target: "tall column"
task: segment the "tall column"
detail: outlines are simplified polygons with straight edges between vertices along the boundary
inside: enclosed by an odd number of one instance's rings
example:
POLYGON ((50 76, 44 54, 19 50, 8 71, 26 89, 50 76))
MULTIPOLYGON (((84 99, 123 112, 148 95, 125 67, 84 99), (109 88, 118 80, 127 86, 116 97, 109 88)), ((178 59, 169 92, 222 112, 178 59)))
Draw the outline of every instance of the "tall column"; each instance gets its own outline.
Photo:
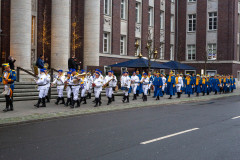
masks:
POLYGON ((67 70, 68 68, 68 59, 70 55, 70 8, 71 0, 52 0, 52 16, 51 33, 52 37, 51 38, 51 67, 56 69, 60 69, 67 70))
POLYGON ((11 0, 11 7, 10 34, 10 55, 14 57, 16 61, 15 65, 23 67, 25 69, 30 70, 31 68, 31 12, 32 8, 31 2, 33 1, 27 0, 11 0))

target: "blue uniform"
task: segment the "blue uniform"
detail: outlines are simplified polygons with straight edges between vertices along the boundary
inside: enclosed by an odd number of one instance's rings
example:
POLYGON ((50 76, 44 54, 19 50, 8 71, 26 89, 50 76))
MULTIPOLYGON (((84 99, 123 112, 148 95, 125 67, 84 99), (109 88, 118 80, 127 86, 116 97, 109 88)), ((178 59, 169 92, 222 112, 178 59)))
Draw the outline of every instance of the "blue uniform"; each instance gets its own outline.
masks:
POLYGON ((175 94, 174 91, 175 77, 173 76, 169 77, 171 76, 169 76, 166 81, 167 85, 167 89, 166 94, 171 96, 175 94), (172 79, 169 79, 170 78, 172 79))
POLYGON ((153 83, 155 89, 154 92, 155 96, 161 96, 159 97, 163 96, 162 90, 163 82, 161 77, 155 77, 153 83), (156 91, 156 95, 155 93, 156 91))
MULTIPOLYGON (((139 94, 143 93, 142 84, 140 82, 140 84, 137 88, 137 93, 139 94)), ((142 78, 142 76, 140 74, 137 75, 139 78, 140 81, 142 78)))
POLYGON ((187 79, 189 78, 185 78, 185 94, 189 94, 187 95, 193 94, 193 88, 192 90, 193 86, 193 80, 191 78, 187 79))

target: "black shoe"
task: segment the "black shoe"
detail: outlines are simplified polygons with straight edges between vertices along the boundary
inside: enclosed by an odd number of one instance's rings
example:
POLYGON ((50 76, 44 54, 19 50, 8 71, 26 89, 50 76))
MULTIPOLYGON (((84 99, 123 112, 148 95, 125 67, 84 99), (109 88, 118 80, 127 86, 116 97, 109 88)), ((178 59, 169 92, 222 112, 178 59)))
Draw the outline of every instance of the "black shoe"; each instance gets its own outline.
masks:
POLYGON ((33 105, 38 108, 39 108, 39 106, 42 100, 43 99, 39 98, 37 104, 33 105))
POLYGON ((76 101, 74 100, 73 99, 71 106, 69 106, 73 109, 75 105, 76 101))
POLYGON ((9 108, 5 108, 3 111, 3 112, 7 112, 11 110, 9 108))
POLYGON ((110 105, 111 103, 111 99, 113 98, 108 98, 108 102, 107 105, 110 105))
POLYGON ((122 102, 125 103, 126 97, 124 94, 122 102))
POLYGON ((62 102, 59 104, 65 104, 65 102, 64 97, 61 97, 62 102))
POLYGON ((98 100, 99 106, 103 105, 102 104, 100 97, 98 100))
POLYGON ((11 111, 15 110, 13 108, 13 100, 11 98, 9 102, 10 106, 10 111, 11 111))
POLYGON ((167 99, 172 99, 172 95, 169 95, 171 96, 167 99))
POLYGON ((42 105, 39 107, 46 107, 45 98, 42 98, 42 105))
POLYGON ((156 100, 160 100, 160 98, 161 97, 157 96, 156 100))
POLYGON ((57 105, 58 105, 61 98, 59 97, 58 97, 56 102, 54 103, 57 105))

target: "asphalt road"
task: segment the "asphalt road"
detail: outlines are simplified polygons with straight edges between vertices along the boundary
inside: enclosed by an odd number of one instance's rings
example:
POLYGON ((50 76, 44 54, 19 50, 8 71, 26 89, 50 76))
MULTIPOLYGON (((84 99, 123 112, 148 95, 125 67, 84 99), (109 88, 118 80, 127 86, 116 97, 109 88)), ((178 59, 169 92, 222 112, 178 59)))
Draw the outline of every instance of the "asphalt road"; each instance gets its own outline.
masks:
POLYGON ((54 120, 22 125, 0 128, 0 160, 16 160, 20 159, 25 160, 71 160, 93 159, 100 160, 240 160, 240 116, 240 97, 236 96, 215 100, 188 104, 170 105, 155 107, 148 107, 137 109, 95 114, 54 120))

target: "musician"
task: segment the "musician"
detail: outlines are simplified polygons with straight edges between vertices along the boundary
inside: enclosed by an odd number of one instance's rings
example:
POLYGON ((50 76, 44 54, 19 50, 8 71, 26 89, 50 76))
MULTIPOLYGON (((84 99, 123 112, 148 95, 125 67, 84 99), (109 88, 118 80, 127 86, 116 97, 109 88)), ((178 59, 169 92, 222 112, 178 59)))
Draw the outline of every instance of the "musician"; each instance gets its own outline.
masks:
POLYGON ((194 86, 193 79, 190 77, 192 76, 188 73, 186 74, 185 83, 185 94, 187 94, 190 99, 190 96, 193 92, 193 84, 194 86))
MULTIPOLYGON (((100 78, 100 80, 101 78, 103 82, 104 80, 104 78, 102 74, 102 71, 98 69, 97 70, 96 68, 95 73, 98 73, 100 78)), ((101 87, 100 95, 99 98, 101 103, 101 95, 102 89, 101 87)), ((95 100, 94 101, 95 103, 95 100)))
POLYGON ((223 93, 227 93, 228 92, 229 82, 228 78, 224 75, 222 81, 223 89, 223 93))
POLYGON ((148 95, 151 96, 151 88, 153 83, 154 77, 155 76, 151 75, 151 72, 148 72, 149 83, 148 88, 148 95))
POLYGON ((6 107, 3 111, 5 112, 12 111, 14 110, 13 105, 13 97, 14 85, 14 81, 16 81, 16 75, 15 70, 11 70, 9 64, 7 63, 5 63, 2 65, 4 68, 3 76, 1 77, 0 78, 0 82, 3 82, 4 86, 4 91, 6 102, 6 107), (10 106, 10 110, 9 108, 10 106))
POLYGON ((104 82, 104 88, 106 88, 106 95, 108 99, 108 101, 107 105, 110 105, 112 101, 112 97, 114 84, 117 80, 115 76, 113 75, 113 71, 108 71, 108 75, 105 77, 104 82))
POLYGON ((202 76, 201 85, 201 90, 203 94, 204 97, 207 92, 207 89, 206 76, 204 75, 202 76))
POLYGON ((183 77, 182 79, 183 74, 181 74, 181 76, 178 74, 177 73, 175 80, 176 84, 176 88, 178 97, 176 98, 180 98, 182 93, 183 81, 183 77))
POLYGON ((66 107, 70 105, 69 104, 71 105, 72 101, 71 103, 71 99, 72 87, 70 84, 70 80, 72 72, 67 72, 67 76, 65 80, 65 86, 63 87, 66 87, 67 95, 67 102, 65 104, 66 107))
POLYGON ((121 78, 121 89, 123 90, 123 94, 124 93, 122 102, 125 103, 126 99, 128 104, 129 102, 129 92, 128 92, 130 88, 131 81, 130 77, 129 77, 127 72, 123 72, 123 74, 121 78))
POLYGON ((218 91, 219 93, 220 89, 220 84, 221 86, 220 82, 221 83, 219 79, 219 74, 218 76, 214 76, 214 78, 212 80, 212 89, 214 93, 215 91, 215 96, 217 93, 218 91))
POLYGON ((143 92, 143 101, 147 101, 148 90, 149 88, 149 83, 150 81, 147 73, 143 73, 143 76, 140 83, 142 84, 143 92))
POLYGON ((166 87, 167 84, 166 83, 166 78, 164 73, 162 73, 161 76, 163 82, 162 91, 162 95, 166 94, 165 93, 166 87))
POLYGON ((173 94, 174 96, 174 91, 175 77, 174 78, 173 73, 172 70, 169 74, 169 76, 166 81, 167 83, 167 93, 166 91, 167 95, 170 95, 169 99, 172 99, 173 94))
POLYGON ((87 95, 88 99, 92 99, 91 98, 92 89, 93 77, 90 72, 88 72, 87 77, 87 90, 88 94, 87 95))
POLYGON ((113 71, 112 70, 113 74, 112 72, 113 75, 116 79, 117 80, 113 82, 113 86, 112 88, 113 92, 112 95, 112 101, 115 101, 115 98, 114 91, 117 91, 118 90, 117 81, 118 83, 117 78, 116 76, 115 76, 113 71))
POLYGON ((103 79, 101 78, 101 74, 98 70, 95 74, 95 78, 93 84, 92 83, 94 90, 95 99, 95 103, 96 103, 94 107, 96 107, 101 106, 102 102, 101 101, 100 96, 102 89, 103 83, 103 79))
POLYGON ((197 76, 194 84, 195 84, 196 97, 197 95, 198 97, 200 92, 201 94, 201 78, 199 74, 197 74, 197 76))
MULTIPOLYGON (((142 89, 142 85, 141 82, 137 88, 137 95, 138 97, 140 93, 141 94, 143 92, 142 89)), ((136 74, 139 78, 140 81, 142 79, 142 77, 138 70, 137 69, 136 74)))
POLYGON ((232 74, 231 76, 231 92, 233 92, 236 88, 236 81, 234 77, 233 76, 232 74))
POLYGON ((87 85, 88 80, 86 76, 87 76, 87 72, 86 74, 85 70, 81 70, 81 75, 83 76, 80 76, 82 83, 81 81, 80 88, 81 92, 80 105, 83 100, 85 102, 82 104, 87 104, 86 100, 86 96, 85 96, 87 89, 87 87, 88 83, 87 85))
POLYGON ((44 69, 40 69, 40 75, 39 75, 37 80, 35 80, 36 84, 38 85, 39 97, 37 104, 33 105, 38 108, 41 107, 46 107, 45 100, 46 87, 47 81, 47 77, 45 73, 45 70, 44 69), (40 107, 40 103, 42 102, 42 104, 40 107))
POLYGON ((163 82, 161 76, 160 78, 160 73, 157 73, 156 77, 155 77, 153 82, 154 88, 156 93, 155 94, 156 100, 160 100, 160 98, 162 95, 162 90, 163 82))
POLYGON ((137 100, 137 87, 140 86, 140 82, 139 78, 136 74, 136 72, 133 72, 133 75, 131 77, 131 84, 132 90, 134 95, 132 100, 137 100))
POLYGON ((206 79, 206 86, 207 90, 206 88, 207 91, 206 92, 208 96, 211 92, 212 88, 212 84, 209 74, 206 79))
POLYGON ((65 77, 63 73, 63 70, 58 70, 58 74, 56 78, 54 80, 52 84, 52 86, 56 84, 57 86, 58 97, 56 102, 54 103, 57 105, 58 105, 60 100, 61 100, 63 101, 59 104, 65 104, 64 98, 63 95, 63 91, 64 87, 65 77))
POLYGON ((70 79, 69 84, 70 85, 72 86, 73 100, 71 106, 71 108, 74 108, 75 106, 76 101, 77 102, 77 106, 76 107, 80 107, 80 102, 78 100, 79 91, 80 87, 81 79, 82 78, 78 77, 76 70, 77 69, 72 69, 72 75, 70 79))
POLYGON ((45 94, 45 98, 48 103, 50 102, 49 96, 48 96, 50 85, 51 78, 49 74, 48 73, 47 69, 44 68, 46 76, 47 83, 46 86, 45 94))

